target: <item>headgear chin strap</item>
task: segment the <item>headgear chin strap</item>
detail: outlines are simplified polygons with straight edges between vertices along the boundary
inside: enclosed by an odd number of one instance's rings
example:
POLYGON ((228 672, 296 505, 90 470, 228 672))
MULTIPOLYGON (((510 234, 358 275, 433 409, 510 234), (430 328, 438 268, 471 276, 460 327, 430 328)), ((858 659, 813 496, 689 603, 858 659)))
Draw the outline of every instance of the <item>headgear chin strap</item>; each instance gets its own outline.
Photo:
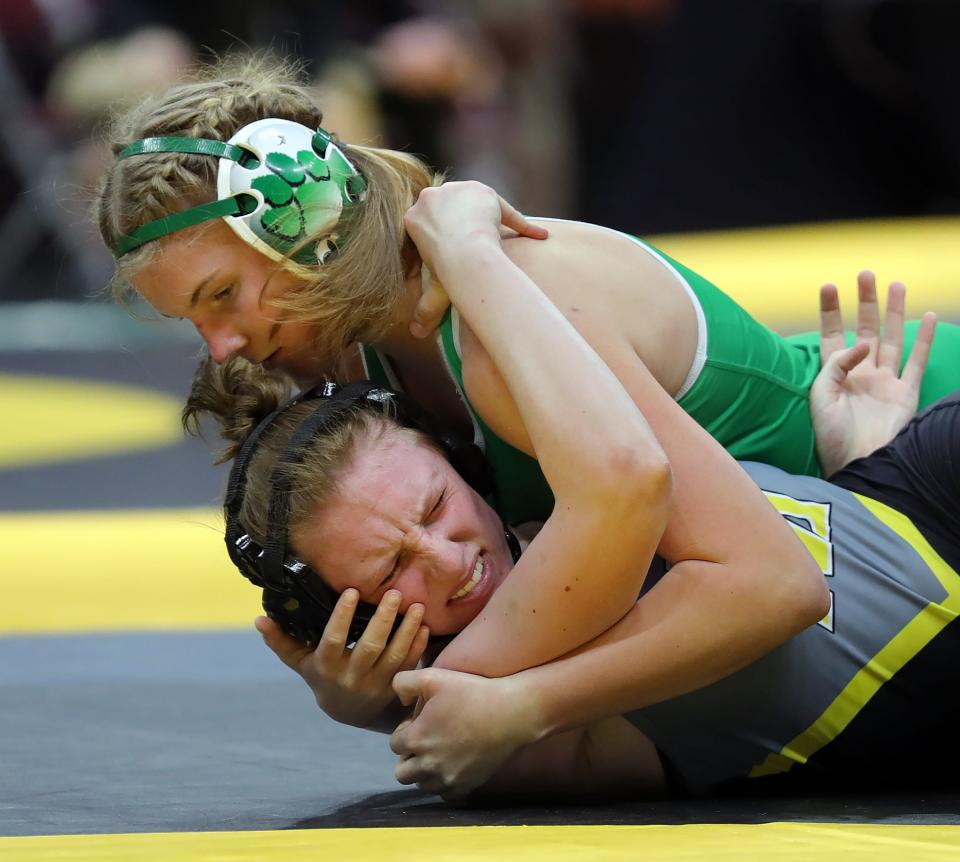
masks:
POLYGON ((338 237, 336 229, 343 211, 366 200, 366 181, 324 129, 312 130, 288 119, 263 119, 244 126, 227 142, 212 139, 177 137, 151 137, 134 142, 119 153, 118 160, 161 153, 185 153, 218 158, 217 200, 150 221, 118 239, 114 255, 118 258, 155 239, 214 218, 222 218, 242 238, 274 261, 291 257, 299 263, 325 262, 336 250, 338 237), (320 236, 316 249, 308 240, 320 236))
MULTIPOLYGON (((393 419, 403 426, 424 432, 437 442, 457 472, 483 497, 491 493, 492 483, 487 462, 478 447, 460 440, 453 435, 438 433, 425 413, 410 399, 363 381, 342 387, 328 383, 300 394, 264 419, 244 442, 231 469, 224 505, 226 528, 225 539, 230 558, 244 576, 263 590, 263 608, 291 636, 307 642, 318 642, 339 597, 338 593, 307 565, 288 554, 288 539, 290 487, 290 465, 300 463, 314 439, 328 431, 356 409, 369 409, 393 419), (308 400, 317 400, 316 408, 303 419, 280 456, 271 478, 271 492, 265 542, 260 546, 239 521, 246 486, 247 469, 262 436, 271 428, 278 417, 295 405, 308 400)), ((375 605, 359 602, 355 611, 348 635, 350 643, 359 639, 376 610, 375 605)), ((519 547, 513 534, 507 531, 507 541, 515 561, 519 556, 519 547)))

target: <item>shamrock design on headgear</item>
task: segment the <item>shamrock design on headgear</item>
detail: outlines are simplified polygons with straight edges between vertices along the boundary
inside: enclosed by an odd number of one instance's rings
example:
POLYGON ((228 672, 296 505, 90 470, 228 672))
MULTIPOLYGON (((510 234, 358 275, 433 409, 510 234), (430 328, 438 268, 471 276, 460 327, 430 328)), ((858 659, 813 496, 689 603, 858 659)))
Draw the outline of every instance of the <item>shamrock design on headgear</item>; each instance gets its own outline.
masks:
POLYGON ((236 232, 272 257, 292 255, 300 263, 325 262, 335 253, 339 237, 336 228, 343 210, 365 200, 366 182, 324 129, 313 131, 302 125, 284 120, 262 120, 243 128, 229 141, 251 151, 258 157, 249 163, 222 161, 218 181, 219 194, 250 191, 263 201, 252 213, 226 220, 236 232), (311 237, 320 237, 316 247, 297 248, 311 237))
POLYGON ((125 147, 117 156, 118 161, 164 153, 185 153, 218 158, 217 199, 154 219, 117 238, 114 254, 119 258, 149 242, 220 217, 244 240, 277 261, 291 255, 301 264, 324 262, 336 251, 338 236, 335 230, 343 210, 366 199, 366 180, 323 129, 312 130, 291 120, 265 119, 244 126, 227 142, 215 139, 163 136, 140 139, 125 147), (317 236, 316 248, 298 246, 317 236))
POLYGON ((261 193, 265 206, 259 213, 259 221, 268 242, 274 249, 288 253, 313 235, 325 234, 321 240, 325 246, 324 250, 307 248, 294 255, 301 262, 311 262, 312 254, 323 263, 335 253, 338 236, 334 231, 343 208, 361 200, 365 195, 365 183, 325 131, 319 130, 312 135, 309 149, 299 149, 293 156, 280 150, 267 153, 262 163, 270 173, 262 173, 253 179, 251 188, 261 193))

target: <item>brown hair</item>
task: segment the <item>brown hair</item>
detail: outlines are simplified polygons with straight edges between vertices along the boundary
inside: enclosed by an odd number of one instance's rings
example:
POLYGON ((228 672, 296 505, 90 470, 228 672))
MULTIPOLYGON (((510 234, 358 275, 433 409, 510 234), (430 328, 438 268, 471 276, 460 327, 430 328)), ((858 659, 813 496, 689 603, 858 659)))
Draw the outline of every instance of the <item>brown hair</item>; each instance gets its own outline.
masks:
MULTIPOLYGON (((289 398, 293 387, 289 379, 235 356, 219 366, 207 357, 200 363, 180 419, 187 433, 200 435, 202 416, 210 415, 220 423, 220 436, 228 443, 217 463, 234 458, 245 440, 258 423, 289 398)), ((376 442, 388 430, 401 428, 391 416, 386 402, 382 414, 368 408, 344 404, 331 410, 331 423, 308 446, 301 461, 284 468, 290 480, 289 527, 290 532, 326 503, 335 492, 342 472, 352 461, 359 441, 376 442)), ((305 401, 280 414, 261 438, 247 468, 245 489, 238 520, 256 541, 263 544, 266 536, 273 475, 281 455, 304 418, 318 407, 315 401, 305 401)), ((402 430, 429 441, 427 436, 411 429, 402 430)))
MULTIPOLYGON (((316 324, 318 347, 334 357, 356 339, 376 341, 392 326, 403 292, 403 283, 416 252, 404 229, 403 216, 424 187, 439 184, 443 179, 416 157, 395 151, 337 143, 367 180, 367 198, 361 205, 345 210, 337 231, 346 238, 336 256, 321 266, 301 266, 289 259, 277 263, 302 279, 302 288, 272 302, 284 319, 316 324)), ((228 140, 242 127, 257 120, 274 117, 296 121, 313 129, 321 125, 322 114, 297 65, 262 54, 230 56, 195 73, 191 78, 114 119, 108 133, 114 155, 140 138, 167 135, 228 140)), ((102 180, 95 209, 101 235, 109 248, 115 249, 120 237, 154 219, 215 198, 217 159, 193 154, 155 154, 115 162, 102 180)), ((114 297, 121 301, 129 291, 131 276, 163 250, 164 238, 143 246, 119 260, 113 284, 114 297)))

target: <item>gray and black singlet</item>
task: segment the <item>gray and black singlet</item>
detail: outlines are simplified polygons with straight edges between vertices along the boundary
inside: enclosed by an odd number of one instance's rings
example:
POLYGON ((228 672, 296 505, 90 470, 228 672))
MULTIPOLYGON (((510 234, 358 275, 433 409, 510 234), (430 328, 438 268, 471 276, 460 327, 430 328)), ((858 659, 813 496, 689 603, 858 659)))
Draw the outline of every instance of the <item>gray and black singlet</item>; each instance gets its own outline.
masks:
POLYGON ((684 787, 691 791, 821 788, 915 780, 922 783, 943 778, 960 763, 952 740, 960 715, 954 690, 960 677, 960 628, 952 623, 960 613, 960 400, 955 394, 916 417, 889 447, 850 465, 830 482, 791 475, 766 465, 744 462, 743 466, 793 527, 823 570, 832 596, 828 616, 750 666, 705 689, 627 715, 659 748, 684 787))

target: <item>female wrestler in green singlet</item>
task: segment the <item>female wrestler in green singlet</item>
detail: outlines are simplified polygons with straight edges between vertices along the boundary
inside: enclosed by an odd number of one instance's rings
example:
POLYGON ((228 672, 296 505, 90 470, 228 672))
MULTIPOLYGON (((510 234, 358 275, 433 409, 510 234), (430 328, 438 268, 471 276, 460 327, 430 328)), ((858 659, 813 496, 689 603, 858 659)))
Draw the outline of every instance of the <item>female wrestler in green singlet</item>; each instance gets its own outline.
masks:
MULTIPOLYGON (((118 258, 117 288, 131 286, 163 314, 192 320, 217 363, 235 355, 310 383, 331 374, 387 379, 454 427, 482 438, 498 479, 498 508, 508 521, 543 518, 553 504, 516 407, 486 350, 453 312, 426 338, 411 333, 425 273, 404 225, 404 215, 423 190, 441 182, 421 161, 402 153, 335 144, 326 133, 315 133, 323 117, 310 92, 279 67, 250 61, 208 69, 202 79, 176 87, 122 116, 113 131, 117 160, 106 176, 97 208, 101 233, 118 258)), ((544 227, 507 209, 503 222, 517 234, 503 243, 506 255, 531 277, 615 371, 641 362, 672 397, 737 458, 761 460, 796 473, 818 473, 806 394, 820 364, 816 349, 783 339, 755 321, 711 283, 633 237, 592 225, 557 220, 544 227)), ((920 404, 926 404, 953 388, 960 363, 960 329, 940 325, 920 404)))

